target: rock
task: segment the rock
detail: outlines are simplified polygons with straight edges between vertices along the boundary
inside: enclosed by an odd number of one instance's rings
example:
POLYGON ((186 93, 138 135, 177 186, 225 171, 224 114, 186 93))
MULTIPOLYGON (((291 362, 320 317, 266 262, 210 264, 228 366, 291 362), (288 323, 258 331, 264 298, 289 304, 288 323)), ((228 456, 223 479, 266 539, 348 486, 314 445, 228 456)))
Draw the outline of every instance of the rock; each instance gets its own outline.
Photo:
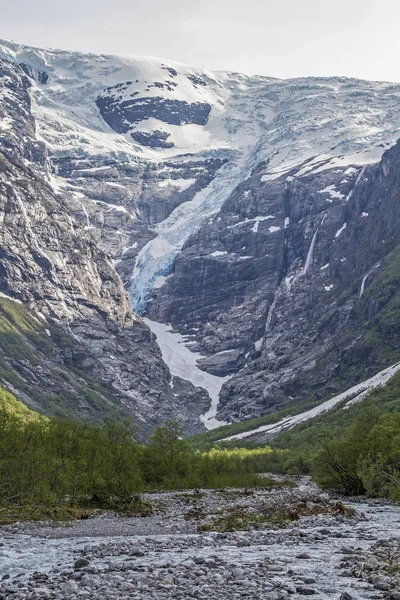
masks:
MULTIPOLYGON (((396 201, 397 187, 396 174, 400 165, 400 144, 387 151, 380 164, 369 165, 358 180, 362 167, 355 168, 349 180, 341 169, 311 174, 305 179, 294 177, 298 169, 279 178, 262 181, 266 164, 260 164, 246 181, 237 186, 223 206, 218 216, 210 220, 188 240, 175 260, 173 274, 160 290, 155 290, 147 311, 151 319, 170 323, 182 334, 190 335, 192 347, 205 356, 201 365, 209 372, 233 376, 222 386, 218 417, 233 422, 275 411, 305 399, 311 390, 321 398, 338 394, 355 384, 354 369, 361 359, 364 368, 364 336, 373 325, 360 298, 360 288, 355 280, 370 273, 367 281, 371 299, 379 293, 379 267, 375 268, 383 255, 393 264, 399 259, 390 254, 400 241, 400 211, 396 201), (378 231, 387 231, 386 219, 380 208, 383 180, 386 200, 385 208, 398 225, 390 224, 390 249, 385 247, 378 231), (365 332, 351 348, 346 346, 345 336, 356 329, 361 321, 365 332), (344 196, 337 204, 331 203, 320 191, 333 186, 344 196), (341 377, 335 390, 327 389, 340 363, 341 377), (339 307, 335 298, 346 290, 346 302, 339 307), (378 255, 369 255, 363 250, 371 244, 378 255), (344 206, 346 211, 346 227, 342 232, 344 206), (282 227, 289 212, 290 227, 282 227), (307 256, 311 260, 304 275, 307 256), (270 231, 271 225, 276 223, 276 230, 270 231), (368 213, 370 219, 361 216, 368 213)), ((383 352, 368 359, 366 378, 389 366, 383 352)), ((382 341, 396 351, 396 333, 382 341)), ((269 437, 265 432, 257 438, 263 441, 269 437)))
POLYGON ((78 558, 74 563, 74 568, 77 569, 81 569, 89 565, 90 564, 89 560, 88 560, 84 558, 78 558))
MULTIPOLYGON (((29 401, 31 391, 33 405, 39 410, 68 394, 76 417, 100 421, 108 416, 103 407, 111 404, 122 416, 137 415, 142 424, 142 435, 148 433, 176 409, 188 432, 202 430, 197 417, 209 407, 210 399, 207 393, 188 382, 175 378, 174 390, 170 386, 171 376, 153 336, 143 322, 134 316, 123 284, 109 256, 90 233, 89 214, 78 193, 70 193, 62 199, 48 185, 49 164, 44 143, 37 140, 36 125, 31 109, 30 90, 31 82, 20 66, 0 60, 0 89, 4 97, 0 109, 0 119, 10 122, 10 129, 0 131, 0 219, 3 225, 0 245, 1 267, 0 271, 1 285, 0 293, 26 306, 27 318, 40 318, 34 358, 6 355, 6 360, 23 389, 14 391, 29 401), (100 387, 93 391, 89 380, 96 380, 100 387), (41 351, 43 335, 46 339, 45 351, 41 351), (82 225, 79 220, 79 210, 85 216, 82 225), (90 401, 86 399, 83 389, 87 390, 90 401), (131 358, 129 362, 124 359, 128 354, 131 358)), ((114 232, 125 227, 121 215, 132 222, 128 212, 109 209, 106 203, 106 211, 114 232)), ((193 190, 193 194, 210 180, 220 164, 211 161, 193 190)), ((118 177, 118 167, 110 165, 98 172, 98 177, 118 177)), ((88 200, 95 221, 99 216, 94 207, 100 206, 88 200)), ((61 402, 54 410, 60 414, 66 409, 61 402)), ((110 192, 112 188, 104 183, 98 184, 110 192)), ((72 170, 77 166, 71 156, 72 170)), ((77 175, 83 181, 84 170, 77 175)), ((92 177, 90 187, 95 189, 92 177)), ((198 173, 199 165, 192 168, 198 173)), ((63 164, 67 170, 68 159, 63 164)), ((135 178, 139 177, 136 166, 135 178)))
POLYGON ((295 556, 297 557, 295 558, 300 559, 309 559, 311 558, 309 554, 305 553, 301 553, 295 556))
POLYGON ((372 555, 364 564, 364 568, 367 570, 372 570, 370 571, 377 570, 379 567, 379 561, 373 556, 372 555))
POLYGON ((316 594, 316 591, 314 589, 300 586, 297 586, 296 588, 296 592, 302 595, 312 595, 316 594))
POLYGON ((354 600, 353 596, 346 592, 345 592, 341 594, 339 600, 354 600))
POLYGON ((391 581, 387 579, 380 579, 374 583, 374 588, 379 590, 386 591, 390 590, 393 587, 391 581))
POLYGON ((35 596, 37 598, 41 598, 45 600, 49 600, 52 596, 48 588, 43 587, 39 587, 34 590, 35 596))

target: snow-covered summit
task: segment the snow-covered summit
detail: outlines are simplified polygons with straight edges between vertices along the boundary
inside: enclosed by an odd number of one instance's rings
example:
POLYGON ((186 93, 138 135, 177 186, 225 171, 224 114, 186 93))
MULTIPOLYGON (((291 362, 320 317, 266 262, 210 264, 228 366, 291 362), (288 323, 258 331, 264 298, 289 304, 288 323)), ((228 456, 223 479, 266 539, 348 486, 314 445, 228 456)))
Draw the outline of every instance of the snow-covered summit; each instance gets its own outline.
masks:
POLYGON ((60 191, 68 189, 82 195, 81 202, 89 228, 93 226, 87 214, 100 209, 99 201, 110 203, 111 185, 115 193, 110 205, 121 204, 131 224, 143 219, 142 199, 148 197, 148 184, 134 189, 115 175, 116 166, 109 167, 110 160, 120 164, 153 165, 160 184, 156 192, 164 204, 169 194, 174 194, 171 210, 161 210, 163 217, 152 220, 146 245, 130 239, 125 245, 112 243, 120 249, 114 254, 118 260, 135 247, 137 254, 131 285, 133 305, 143 310, 151 291, 170 270, 172 262, 186 241, 207 219, 218 211, 233 190, 263 160, 266 168, 259 175, 264 182, 298 168, 296 178, 324 169, 376 162, 384 150, 400 137, 400 84, 373 82, 344 78, 304 78, 284 80, 233 73, 211 72, 161 59, 111 56, 35 48, 0 40, 0 57, 20 64, 33 81, 31 92, 38 136, 47 146, 52 167, 52 183, 60 191), (186 162, 202 161, 215 158, 225 163, 205 183, 199 179, 202 163, 195 175, 191 171, 184 180, 175 169, 186 162), (79 169, 70 167, 68 181, 59 166, 72 159, 80 161, 79 169), (81 183, 84 178, 102 182, 101 195, 81 183), (109 184, 108 195, 104 191, 104 183, 109 184))
POLYGON ((357 153, 397 139, 400 129, 399 84, 371 82, 345 78, 305 78, 282 80, 261 76, 253 76, 224 72, 211 72, 186 65, 154 58, 113 56, 35 48, 7 41, 0 41, 0 57, 22 65, 37 79, 34 94, 39 132, 55 151, 77 151, 122 150, 130 154, 136 153, 153 159, 187 153, 227 148, 243 152, 250 147, 259 151, 259 158, 270 159, 268 171, 286 168, 289 162, 296 164, 315 155, 340 156, 347 153, 357 153), (155 148, 135 140, 131 134, 139 131, 145 133, 160 131, 173 146, 155 148), (114 106, 114 121, 110 115, 111 109, 102 111, 101 103, 114 106), (164 104, 164 110, 154 110, 155 99, 164 104), (201 112, 192 115, 188 107, 198 107, 201 112), (153 101, 153 111, 144 107, 153 101))

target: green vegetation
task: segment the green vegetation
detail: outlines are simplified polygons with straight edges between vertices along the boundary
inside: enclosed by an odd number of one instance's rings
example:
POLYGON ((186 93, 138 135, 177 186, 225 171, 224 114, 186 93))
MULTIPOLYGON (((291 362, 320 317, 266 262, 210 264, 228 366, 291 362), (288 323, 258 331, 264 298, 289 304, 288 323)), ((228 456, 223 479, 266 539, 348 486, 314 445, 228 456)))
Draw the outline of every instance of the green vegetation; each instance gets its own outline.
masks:
MULTIPOLYGON (((288 416, 295 415, 310 409, 319 404, 319 401, 313 400, 312 402, 302 403, 297 403, 295 407, 290 406, 283 410, 252 419, 247 420, 222 426, 203 433, 197 434, 189 438, 189 442, 194 449, 204 451, 213 448, 217 442, 219 447, 234 448, 238 445, 237 440, 227 441, 220 441, 227 437, 255 429, 263 425, 271 424, 275 423, 288 416)), ((240 443, 249 448, 257 448, 259 444, 249 441, 240 443)))
POLYGON ((199 531, 215 531, 228 532, 237 530, 256 529, 263 525, 267 524, 269 528, 282 528, 287 526, 290 522, 299 520, 303 516, 313 516, 325 514, 332 514, 335 516, 343 515, 347 517, 353 517, 355 512, 354 509, 349 508, 339 501, 334 504, 326 502, 320 497, 316 497, 309 503, 293 498, 288 505, 266 504, 260 506, 256 509, 248 506, 236 506, 224 511, 219 515, 208 522, 198 527, 199 531))
POLYGON ((270 455, 271 461, 275 461, 275 465, 271 465, 275 472, 293 473, 311 473, 316 481, 325 488, 349 495, 366 494, 370 496, 390 496, 395 499, 400 499, 400 373, 397 373, 386 385, 373 391, 361 402, 346 407, 340 406, 279 435, 271 444, 273 451, 270 455))
POLYGON ((317 482, 327 489, 333 489, 348 495, 368 494, 375 497, 390 496, 394 499, 400 499, 400 413, 385 414, 374 408, 370 408, 363 413, 357 416, 356 420, 338 437, 326 432, 321 436, 319 449, 312 459, 312 471, 317 482))
POLYGON ((13 389, 24 398, 28 398, 30 406, 52 417, 70 419, 83 417, 93 422, 101 422, 108 418, 119 419, 124 418, 124 409, 112 388, 105 387, 97 382, 86 372, 74 366, 71 358, 66 359, 74 349, 80 354, 81 349, 75 340, 66 334, 62 328, 55 325, 48 325, 27 310, 26 306, 6 298, 0 298, 0 382, 4 387, 13 389))
POLYGON ((135 441, 136 431, 129 423, 109 422, 102 426, 36 417, 21 407, 11 395, 2 392, 0 398, 6 398, 8 404, 0 410, 0 523, 24 519, 88 517, 88 511, 99 509, 113 509, 129 514, 148 515, 152 508, 140 499, 140 492, 145 491, 206 487, 211 488, 257 486, 267 487, 276 486, 276 482, 263 479, 255 473, 254 465, 270 452, 268 448, 255 452, 244 450, 215 450, 205 453, 195 452, 182 437, 182 429, 170 420, 157 429, 146 447, 135 441))
POLYGON ((42 417, 27 407, 20 401, 15 398, 16 397, 6 390, 0 388, 0 414, 5 413, 11 414, 23 420, 36 420, 45 417, 42 417))
MULTIPOLYGON (((385 496, 400 500, 400 371, 387 384, 372 391, 362 402, 347 406, 345 401, 333 409, 282 433, 270 442, 271 446, 261 458, 257 458, 256 442, 236 440, 229 442, 218 442, 217 448, 240 445, 252 454, 251 464, 255 472, 267 472, 283 474, 311 474, 322 487, 348 495, 365 494, 374 497, 385 496)), ((259 426, 262 420, 260 419, 225 427, 193 437, 189 441, 196 447, 210 447, 213 437, 217 440, 225 436, 259 426)))
POLYGON ((259 467, 271 450, 266 448, 256 450, 238 449, 231 450, 215 448, 205 452, 194 451, 186 440, 181 439, 184 430, 172 421, 167 421, 164 426, 157 429, 144 449, 145 460, 143 466, 144 477, 147 484, 150 488, 165 489, 187 489, 200 488, 215 489, 225 487, 272 487, 278 484, 273 481, 262 478, 257 474, 265 470, 259 467))

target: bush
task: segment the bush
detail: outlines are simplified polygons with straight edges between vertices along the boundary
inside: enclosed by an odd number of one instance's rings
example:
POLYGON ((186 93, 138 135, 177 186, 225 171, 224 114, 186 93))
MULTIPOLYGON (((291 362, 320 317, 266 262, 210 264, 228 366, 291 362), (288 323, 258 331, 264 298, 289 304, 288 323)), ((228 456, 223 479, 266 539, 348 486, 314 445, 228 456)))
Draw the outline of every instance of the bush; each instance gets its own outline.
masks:
POLYGON ((386 414, 373 407, 358 415, 354 422, 338 438, 326 433, 320 439, 320 449, 316 454, 313 460, 313 474, 317 482, 323 487, 349 495, 365 494, 375 497, 390 496, 394 499, 398 499, 400 484, 400 413, 386 414))

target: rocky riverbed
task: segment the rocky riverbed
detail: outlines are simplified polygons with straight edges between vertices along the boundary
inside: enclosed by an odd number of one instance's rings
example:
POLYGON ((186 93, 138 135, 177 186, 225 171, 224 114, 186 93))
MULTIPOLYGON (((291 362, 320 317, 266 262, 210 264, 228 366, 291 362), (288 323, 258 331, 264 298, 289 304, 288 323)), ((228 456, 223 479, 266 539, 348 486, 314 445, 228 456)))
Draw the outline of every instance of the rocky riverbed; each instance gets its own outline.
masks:
POLYGON ((70 524, 22 523, 0 528, 0 599, 20 600, 49 599, 144 600, 186 600, 190 598, 213 600, 257 599, 280 600, 310 596, 320 600, 364 600, 383 599, 400 600, 400 508, 389 504, 360 502, 346 509, 342 503, 316 491, 311 485, 267 490, 225 490, 163 493, 145 496, 153 505, 153 515, 146 517, 124 517, 108 514, 70 524))

